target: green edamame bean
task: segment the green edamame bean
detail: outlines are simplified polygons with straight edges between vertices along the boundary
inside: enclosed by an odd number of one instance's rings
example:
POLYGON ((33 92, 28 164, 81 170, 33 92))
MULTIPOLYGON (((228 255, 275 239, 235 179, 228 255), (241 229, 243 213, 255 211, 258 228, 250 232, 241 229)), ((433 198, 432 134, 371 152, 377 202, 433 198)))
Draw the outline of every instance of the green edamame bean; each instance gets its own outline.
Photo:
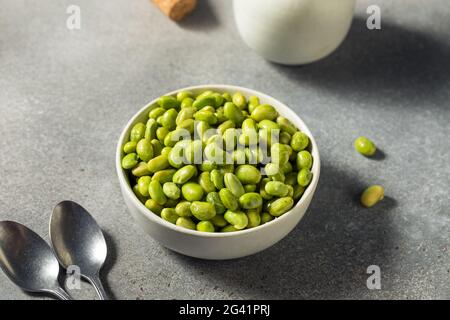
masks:
POLYGON ((181 194, 181 192, 177 185, 175 183, 171 182, 167 182, 163 184, 163 191, 164 193, 167 198, 176 200, 176 199, 180 198, 181 194))
POLYGON ((273 216, 266 212, 263 212, 261 215, 261 224, 264 224, 273 220, 274 218, 273 216))
POLYGON ((224 106, 224 114, 226 118, 232 121, 236 124, 240 125, 244 120, 244 116, 242 112, 235 104, 231 102, 227 102, 224 106))
POLYGON ((277 140, 276 138, 279 132, 277 131, 279 130, 272 130, 270 131, 264 128, 263 128, 258 131, 258 141, 260 145, 269 146, 271 146, 273 141, 273 143, 277 142, 277 140))
POLYGON ((218 121, 217 117, 214 112, 207 110, 203 110, 197 111, 194 115, 194 119, 198 121, 204 121, 211 125, 213 125, 217 123, 218 121))
POLYGON ((251 165, 241 165, 236 168, 235 173, 236 177, 244 184, 256 184, 260 182, 261 178, 261 172, 255 167, 251 165))
POLYGON ((194 132, 195 126, 195 120, 193 119, 185 119, 178 125, 177 125, 176 129, 182 129, 188 131, 191 136, 194 132))
POLYGON ((286 145, 279 143, 274 143, 271 147, 271 161, 276 164, 277 164, 281 167, 282 166, 289 161, 289 150, 286 145))
POLYGON ((279 173, 281 170, 280 166, 278 164, 274 163, 267 163, 264 169, 265 170, 265 174, 270 177, 275 175, 279 173))
POLYGON ((175 224, 178 218, 179 218, 174 209, 172 208, 166 208, 162 209, 160 216, 165 220, 171 223, 175 224))
POLYGON ((265 191, 270 195, 280 197, 284 197, 288 194, 289 190, 287 185, 282 182, 278 181, 270 181, 266 183, 265 187, 265 191))
POLYGON ((126 155, 122 158, 122 163, 121 161, 122 167, 122 168, 127 169, 131 169, 135 167, 138 163, 138 158, 137 154, 133 152, 126 155))
POLYGON ((312 178, 312 174, 310 170, 306 168, 304 168, 300 170, 297 177, 297 183, 302 186, 305 187, 309 184, 312 178))
POLYGON ((214 224, 209 221, 201 221, 197 224, 196 228, 198 231, 205 232, 214 232, 215 230, 214 224))
POLYGON ((162 151, 163 146, 160 140, 156 139, 152 139, 151 142, 153 149, 154 157, 159 156, 161 153, 161 149, 162 151))
POLYGON ((368 208, 372 207, 373 206, 377 203, 384 198, 384 189, 382 186, 378 185, 373 185, 364 190, 364 191, 361 196, 361 201, 362 205, 368 208))
POLYGON ((293 134, 290 145, 294 151, 298 152, 305 149, 308 146, 309 142, 309 138, 308 137, 305 133, 298 131, 293 134))
POLYGON ((155 180, 151 180, 149 184, 148 191, 151 198, 155 200, 158 204, 163 205, 167 202, 167 199, 163 191, 163 189, 159 181, 155 180))
POLYGON ((214 217, 216 213, 214 205, 208 202, 194 201, 193 201, 190 206, 190 210, 193 216, 199 220, 209 220, 214 217))
POLYGON ((188 181, 193 177, 197 175, 197 168, 193 165, 187 165, 177 170, 172 179, 173 182, 177 184, 184 184, 188 181))
POLYGON ((306 188, 300 185, 296 184, 293 188, 294 188, 293 196, 292 197, 295 201, 299 200, 304 192, 305 189, 306 188))
POLYGON ((248 110, 250 114, 253 112, 256 107, 260 105, 260 101, 258 97, 256 96, 251 96, 249 99, 248 106, 248 110))
POLYGON ((219 93, 217 93, 217 92, 211 95, 214 97, 215 101, 215 107, 217 108, 223 105, 224 101, 224 100, 223 96, 219 93))
POLYGON ((245 108, 247 103, 246 100, 245 96, 241 93, 240 92, 236 92, 232 97, 232 101, 238 108, 242 110, 245 108))
POLYGON ((261 147, 250 146, 252 147, 246 148, 244 150, 246 158, 246 162, 254 165, 267 162, 266 161, 266 157, 263 152, 261 147))
POLYGON ((273 106, 267 104, 263 104, 256 107, 251 114, 251 118, 255 120, 257 122, 259 122, 263 120, 274 120, 278 117, 278 113, 273 106))
POLYGON ((146 127, 144 123, 138 122, 140 123, 135 124, 131 130, 130 135, 130 141, 135 141, 137 142, 143 138, 144 138, 146 127))
POLYGON ((225 161, 226 153, 219 145, 212 143, 205 146, 204 152, 205 158, 209 161, 213 163, 222 163, 225 161))
POLYGON ((162 185, 168 182, 172 182, 172 178, 176 171, 175 169, 165 169, 156 172, 153 174, 152 179, 153 180, 159 181, 162 185))
POLYGON ((234 171, 234 165, 232 164, 225 164, 220 167, 220 169, 219 169, 222 174, 229 173, 233 173, 234 171))
POLYGON ((231 102, 232 100, 232 95, 231 97, 230 93, 226 92, 222 94, 223 99, 227 102, 231 102))
POLYGON ((204 107, 207 106, 211 106, 215 105, 215 100, 214 96, 210 95, 206 95, 208 96, 201 97, 197 97, 192 106, 199 110, 204 107))
POLYGON ((209 192, 206 197, 206 201, 214 205, 217 214, 223 214, 226 210, 226 208, 222 202, 220 198, 219 193, 215 192, 209 192))
POLYGON ((133 168, 131 172, 135 177, 139 177, 143 176, 150 175, 150 171, 148 169, 147 162, 140 162, 138 165, 133 168))
MULTIPOLYGON (((255 209, 261 207, 263 203, 263 199, 259 193, 249 192, 251 193, 246 193, 239 197, 239 203, 242 208, 247 209, 255 209)), ((267 189, 267 184, 266 187, 267 189)))
POLYGON ((246 155, 245 150, 239 149, 232 151, 232 159, 234 163, 239 164, 245 164, 247 160, 247 159, 246 155))
POLYGON ((288 172, 290 173, 286 174, 284 183, 287 185, 295 186, 297 183, 297 177, 298 173, 296 172, 288 172))
POLYGON ((156 135, 158 140, 160 141, 164 141, 165 137, 169 134, 170 131, 165 127, 158 127, 156 131, 156 135))
POLYGON ((221 190, 219 189, 225 188, 224 181, 224 177, 220 170, 215 169, 213 170, 212 170, 210 174, 210 178, 214 185, 216 189, 221 190))
POLYGON ((153 147, 150 140, 144 138, 139 141, 136 146, 136 152, 139 157, 141 160, 146 162, 150 160, 153 156, 153 147))
POLYGON ((293 125, 291 121, 290 122, 287 118, 280 116, 279 116, 276 121, 279 126, 280 126, 281 130, 286 132, 290 134, 292 136, 297 132, 297 128, 293 125))
POLYGON ((137 143, 136 141, 130 141, 128 142, 124 145, 123 150, 126 154, 135 152, 136 151, 136 147, 137 143))
POLYGON ((159 98, 157 102, 159 106, 167 110, 174 108, 175 109, 179 109, 180 105, 180 102, 175 98, 171 96, 163 96, 159 98))
POLYGON ((280 130, 280 129, 279 125, 275 122, 271 120, 264 119, 259 122, 257 126, 258 126, 259 129, 265 129, 269 131, 274 130, 280 130))
POLYGON ((286 196, 289 197, 293 198, 294 194, 294 190, 293 186, 289 185, 286 185, 288 189, 288 194, 287 192, 286 196))
POLYGON ((279 138, 279 142, 285 144, 290 145, 291 139, 292 138, 290 134, 284 131, 281 131, 280 134, 279 138))
POLYGON ((142 195, 139 191, 138 184, 135 184, 132 189, 134 193, 139 200, 140 202, 145 203, 147 199, 147 198, 142 195))
POLYGON ((245 186, 244 184, 244 189, 246 193, 253 192, 255 192, 257 188, 257 185, 255 184, 246 184, 245 186))
POLYGON ((159 117, 163 115, 166 111, 167 110, 161 107, 159 107, 152 109, 149 113, 149 118, 152 119, 156 120, 159 117))
POLYGON ((227 188, 224 188, 219 191, 219 196, 222 203, 227 209, 233 210, 237 210, 239 206, 238 201, 238 200, 234 194, 227 188))
POLYGON ((250 131, 252 130, 247 130, 247 132, 243 133, 239 136, 239 143, 242 145, 249 146, 253 146, 257 144, 258 142, 258 135, 256 130, 250 131))
POLYGON ((231 128, 235 128, 235 123, 231 120, 226 120, 218 126, 217 131, 220 136, 223 136, 226 130, 231 128))
POLYGON ((232 173, 225 173, 224 177, 224 181, 226 188, 232 192, 235 197, 239 198, 241 195, 245 193, 245 191, 242 184, 238 178, 232 173))
POLYGON ((178 112, 174 109, 173 108, 168 110, 161 116, 161 125, 166 128, 170 131, 174 130, 176 127, 176 121, 178 114, 178 112))
POLYGON ((222 137, 223 139, 224 145, 224 149, 228 151, 231 151, 235 149, 239 137, 239 133, 237 129, 233 128, 226 129, 222 137))
POLYGON ((197 163, 201 161, 201 156, 203 153, 203 145, 202 141, 198 140, 192 140, 187 146, 185 152, 185 158, 188 164, 189 163, 197 163))
POLYGON ((297 169, 300 170, 304 168, 309 169, 311 169, 312 165, 312 157, 310 153, 308 151, 304 150, 297 153, 297 157, 296 161, 297 169))
POLYGON ((170 166, 167 155, 164 155, 162 154, 150 160, 149 161, 147 167, 148 165, 148 170, 152 173, 169 168, 170 166))
POLYGON ((248 221, 247 228, 253 228, 259 226, 261 223, 261 216, 258 210, 256 209, 251 209, 246 211, 247 217, 248 217, 248 221))
POLYGON ((216 190, 214 185, 212 181, 211 182, 210 173, 208 172, 203 172, 199 175, 198 180, 198 182, 202 187, 206 194, 207 193, 213 192, 216 190))
POLYGON ((228 225, 224 227, 221 230, 221 232, 233 232, 238 231, 240 230, 231 225, 228 225))
POLYGON ((186 98, 193 98, 194 96, 193 92, 189 91, 181 91, 177 93, 176 98, 180 103, 186 98))
POLYGON ((192 107, 194 102, 194 99, 188 97, 188 98, 183 99, 183 101, 181 103, 181 109, 187 108, 188 107, 192 107))
POLYGON ((178 199, 169 199, 169 197, 164 205, 164 207, 169 208, 175 208, 178 202, 178 199))
POLYGON ((265 185, 272 180, 268 178, 265 178, 261 180, 260 187, 260 194, 262 198, 266 200, 270 200, 272 197, 272 196, 268 194, 265 190, 265 185))
POLYGON ((175 208, 175 212, 176 212, 178 216, 183 217, 188 217, 192 216, 190 209, 191 202, 187 201, 182 201, 178 203, 175 208))
POLYGON ((219 124, 219 125, 226 121, 227 121, 227 117, 226 119, 224 112, 224 108, 222 107, 220 107, 216 109, 216 114, 215 112, 217 119, 217 124, 219 124))
POLYGON ((182 194, 185 200, 190 201, 190 202, 194 201, 198 201, 202 199, 203 197, 204 192, 202 187, 198 184, 193 182, 188 182, 190 183, 185 183, 182 187, 182 194))
POLYGON ((283 197, 278 199, 277 199, 271 203, 269 209, 269 213, 273 216, 277 217, 280 216, 290 210, 293 206, 294 202, 292 198, 290 197, 283 197))
POLYGON ((181 110, 178 114, 176 120, 176 125, 178 125, 179 126, 182 122, 186 120, 192 119, 194 118, 194 114, 197 112, 196 108, 192 107, 186 107, 182 109, 181 110))
POLYGON ((355 140, 354 145, 355 149, 361 154, 366 156, 370 156, 374 155, 376 151, 376 147, 374 143, 369 139, 367 137, 361 136, 355 140))
POLYGON ((147 199, 145 203, 145 208, 146 206, 149 210, 158 215, 160 215, 164 207, 157 202, 153 199, 147 199))
POLYGON ((149 195, 148 189, 151 181, 151 177, 149 176, 143 176, 139 178, 137 182, 138 184, 138 189, 140 194, 146 197, 150 196, 149 195))
POLYGON ((240 211, 235 211, 227 210, 224 215, 224 219, 238 230, 244 229, 248 224, 248 218, 246 214, 244 212, 240 211))
POLYGON ((178 169, 182 167, 185 161, 184 155, 184 151, 185 151, 182 145, 180 145, 177 143, 168 154, 168 158, 169 164, 173 167, 178 169))
POLYGON ((228 223, 224 218, 223 215, 217 214, 210 220, 214 225, 215 226, 219 228, 225 227, 228 223))
POLYGON ((176 221, 176 225, 187 229, 194 230, 196 229, 196 225, 195 224, 190 218, 186 217, 179 217, 176 221))
POLYGON ((145 131, 144 138, 149 140, 150 141, 156 138, 156 131, 159 125, 155 119, 149 119, 147 122, 145 131))
POLYGON ((204 160, 202 164, 199 165, 199 167, 200 171, 205 172, 210 172, 215 169, 217 168, 217 164, 213 162, 208 160, 204 160))
POLYGON ((201 99, 205 97, 210 96, 214 93, 212 90, 207 90, 203 92, 201 92, 201 93, 197 95, 196 99, 201 99))
POLYGON ((283 166, 281 166, 280 170, 286 175, 292 172, 293 170, 292 164, 290 162, 286 162, 283 166))

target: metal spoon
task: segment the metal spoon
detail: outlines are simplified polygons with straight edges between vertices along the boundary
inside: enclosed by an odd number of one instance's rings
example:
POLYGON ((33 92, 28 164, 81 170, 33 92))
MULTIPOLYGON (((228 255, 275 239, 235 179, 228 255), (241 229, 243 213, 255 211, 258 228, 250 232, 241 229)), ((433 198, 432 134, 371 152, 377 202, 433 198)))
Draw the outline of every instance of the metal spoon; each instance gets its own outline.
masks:
POLYGON ((58 262, 49 245, 37 234, 23 225, 12 221, 0 221, 0 266, 11 281, 24 290, 31 292, 43 292, 52 294, 63 300, 72 300, 68 293, 60 287, 58 282, 59 268, 58 262))
POLYGON ((78 204, 72 201, 63 201, 54 208, 50 221, 50 236, 53 248, 61 265, 67 269, 70 266, 77 266, 80 270, 81 276, 90 282, 95 288, 100 299, 105 300, 107 296, 99 278, 99 273, 106 259, 107 253, 107 245, 103 234, 99 226, 90 214, 82 207, 78 204))

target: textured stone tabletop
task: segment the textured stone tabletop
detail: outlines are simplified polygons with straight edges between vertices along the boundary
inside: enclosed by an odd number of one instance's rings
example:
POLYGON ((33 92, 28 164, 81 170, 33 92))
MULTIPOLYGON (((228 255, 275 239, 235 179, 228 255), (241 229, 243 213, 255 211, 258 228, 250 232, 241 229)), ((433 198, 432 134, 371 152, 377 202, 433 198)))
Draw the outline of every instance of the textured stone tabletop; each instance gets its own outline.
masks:
MULTIPOLYGON (((48 222, 52 207, 65 198, 78 201, 93 214, 106 233, 111 254, 103 273, 107 288, 114 297, 122 299, 184 298, 209 299, 284 298, 289 299, 359 298, 363 299, 450 298, 450 141, 450 7, 447 0, 358 1, 356 19, 343 45, 325 60, 304 67, 284 67, 267 62, 254 53, 241 41, 234 24, 231 1, 201 0, 197 11, 180 24, 169 21, 147 0, 61 0, 0 0, 0 220, 15 220, 26 224, 48 240, 48 222), (309 210, 298 226, 278 244, 256 255, 232 261, 202 261, 177 254, 162 247, 136 225, 127 211, 121 196, 114 168, 114 152, 121 129, 139 108, 155 97, 180 87, 207 83, 234 84, 256 89, 278 98, 298 112, 314 134, 321 153, 322 171, 318 189, 309 210), (371 210, 363 209, 355 199, 364 187, 376 183, 383 184, 387 198, 371 210), (352 146, 353 138, 363 134, 372 138, 386 156, 382 159, 370 160, 355 153, 352 146), (366 7, 375 2, 382 9, 382 31, 366 29, 366 7), (81 30, 68 30, 66 9, 71 3, 81 7, 81 30), (366 285, 369 265, 378 265, 381 270, 381 290, 369 290, 366 285)), ((0 299, 38 299, 21 291, 0 273, 0 299)), ((94 290, 84 282, 79 290, 71 291, 76 298, 95 298, 94 290)))

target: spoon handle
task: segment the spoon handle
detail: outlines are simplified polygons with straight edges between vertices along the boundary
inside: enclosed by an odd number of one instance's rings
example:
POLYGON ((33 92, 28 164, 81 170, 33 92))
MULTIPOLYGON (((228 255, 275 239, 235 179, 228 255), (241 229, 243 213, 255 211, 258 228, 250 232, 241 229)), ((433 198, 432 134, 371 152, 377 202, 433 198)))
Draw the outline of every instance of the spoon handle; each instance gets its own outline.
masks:
POLYGON ((50 292, 57 297, 62 300, 73 300, 73 299, 65 290, 60 287, 56 287, 56 288, 51 290, 50 292))
POLYGON ((109 299, 105 291, 101 282, 98 274, 95 275, 86 277, 88 281, 92 284, 96 291, 101 301, 102 300, 109 300, 109 299))

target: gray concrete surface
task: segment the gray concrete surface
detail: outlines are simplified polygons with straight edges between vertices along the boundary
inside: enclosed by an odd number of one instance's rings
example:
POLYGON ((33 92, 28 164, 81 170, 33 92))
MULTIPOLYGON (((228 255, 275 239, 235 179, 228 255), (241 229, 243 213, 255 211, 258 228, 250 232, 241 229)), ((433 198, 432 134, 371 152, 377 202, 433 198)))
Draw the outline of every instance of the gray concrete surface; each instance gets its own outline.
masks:
MULTIPOLYGON (((385 299, 450 299, 450 203, 448 194, 450 182, 449 148, 450 120, 450 8, 446 0, 358 1, 356 18, 344 44, 326 60, 303 67, 284 67, 264 61, 241 41, 234 24, 230 1, 202 0, 197 11, 180 24, 170 22, 146 0, 75 0, 49 1, 0 0, 0 219, 10 219, 25 223, 47 239, 49 216, 54 205, 65 198, 78 201, 94 215, 107 235, 111 254, 103 273, 109 291, 119 299, 189 298, 206 299, 284 298, 289 299, 385 299), (309 211, 295 230, 278 244, 254 256, 233 261, 219 262, 201 261, 171 252, 154 241, 133 222, 122 201, 114 169, 114 152, 119 133, 129 118, 148 101, 168 91, 185 86, 206 83, 236 84, 263 91, 282 100, 299 113, 311 129, 319 145, 323 168, 318 190, 309 211), (385 186, 387 198, 372 210, 362 209, 355 199, 363 187, 377 182, 385 186), (373 138, 385 155, 384 159, 370 160, 353 152, 352 140, 361 133, 373 138), (374 2, 382 8, 382 30, 370 31, 365 28, 365 8, 374 2), (70 31, 66 27, 66 7, 74 3, 81 7, 82 21, 81 30, 70 31), (381 290, 368 290, 366 269, 370 264, 381 267, 381 290)), ((38 299, 22 292, 0 273, 0 299, 38 299)), ((83 282, 81 290, 71 291, 78 298, 95 298, 94 290, 83 282)))

